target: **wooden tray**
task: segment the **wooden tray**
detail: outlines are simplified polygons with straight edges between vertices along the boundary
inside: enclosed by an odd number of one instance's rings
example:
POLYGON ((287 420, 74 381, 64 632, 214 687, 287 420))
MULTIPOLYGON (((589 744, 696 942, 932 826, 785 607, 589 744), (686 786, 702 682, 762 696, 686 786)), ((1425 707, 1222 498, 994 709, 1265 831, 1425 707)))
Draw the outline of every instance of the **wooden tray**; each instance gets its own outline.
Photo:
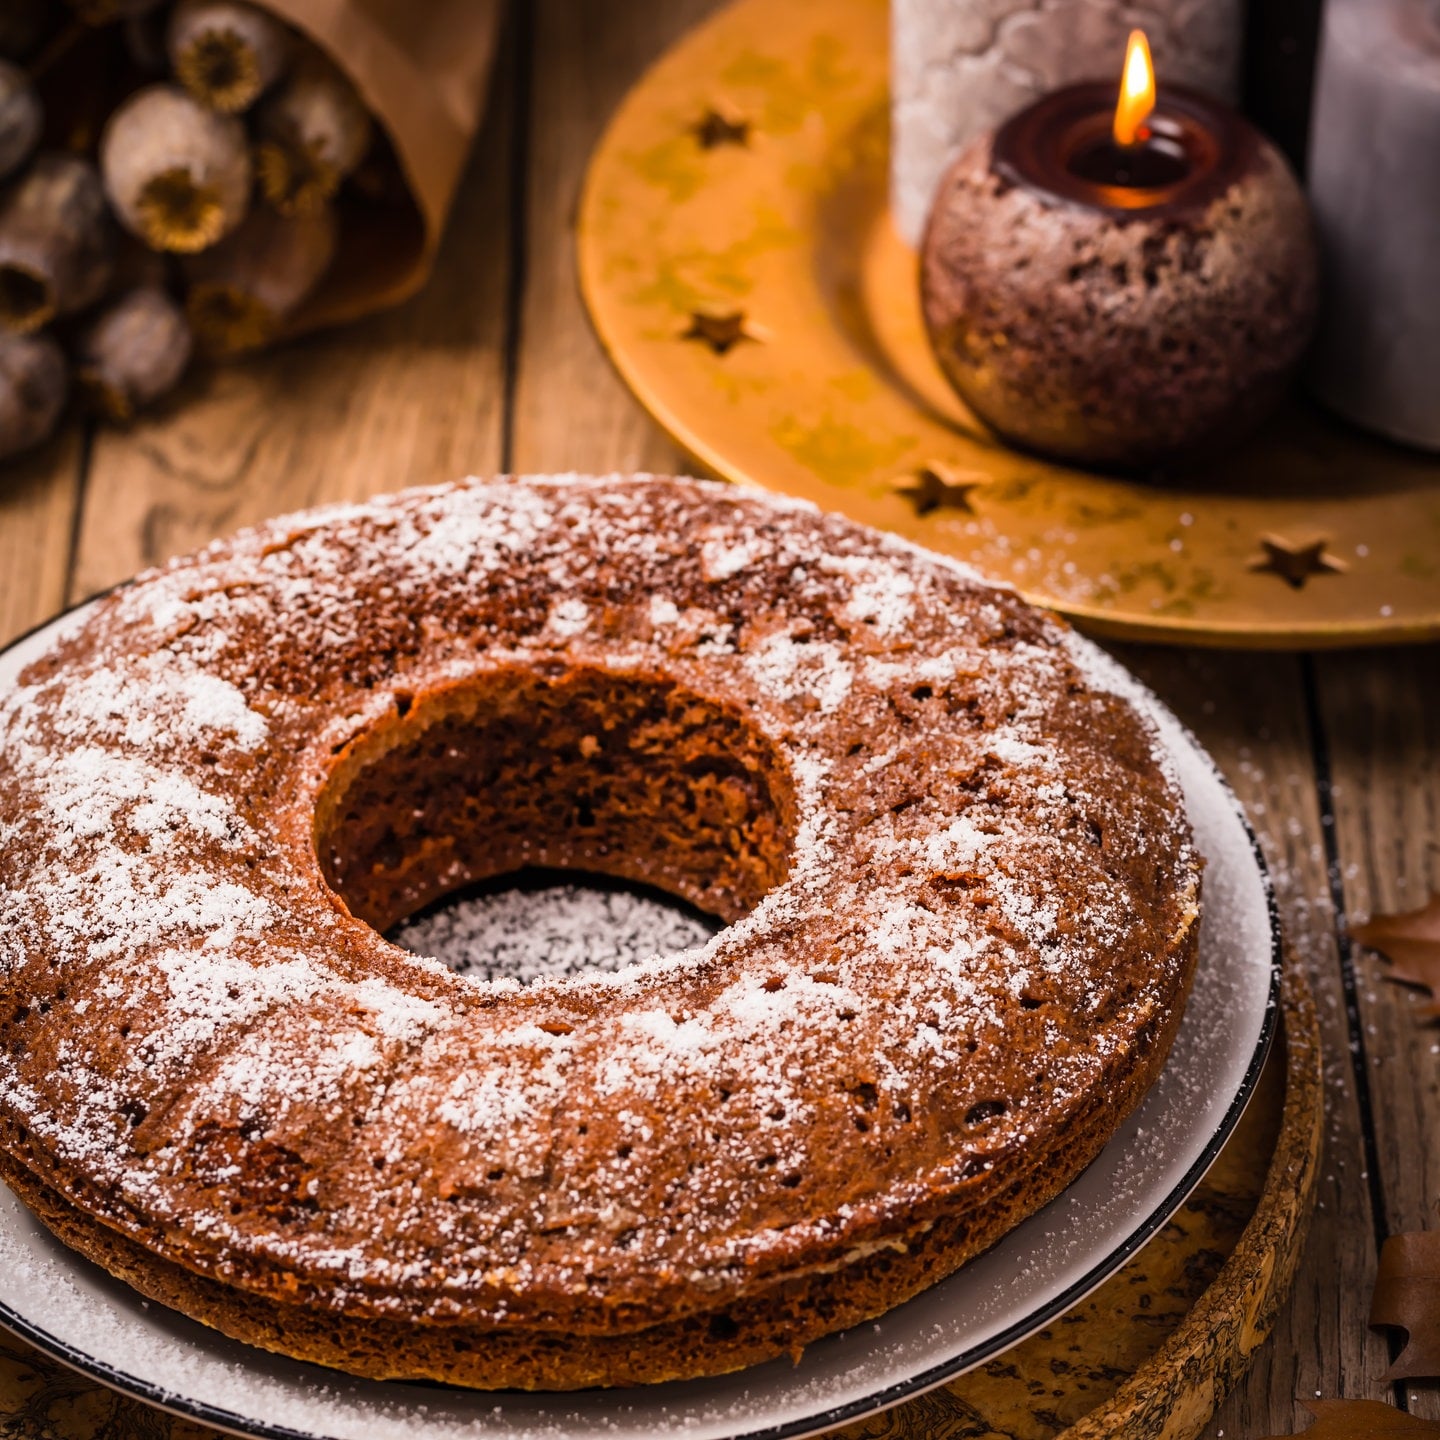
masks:
POLYGON ((624 378, 657 421, 709 471, 796 494, 961 558, 1106 635, 1176 642, 1260 646, 1313 646, 1402 641, 1440 636, 1440 461, 1371 439, 1297 402, 1243 449, 1167 485, 1107 478, 1021 455, 1000 444, 951 392, 930 353, 920 316, 915 258, 892 231, 886 204, 888 145, 887 5, 884 0, 738 0, 692 31, 631 89, 592 158, 579 218, 580 282, 601 339, 624 378))
MULTIPOLYGON (((1042 1332, 973 1373, 883 1414, 834 1433, 855 1440, 894 1436, 914 1440, 983 1435, 1016 1440, 1096 1440, 1102 1436, 1138 1440, 1187 1440, 1197 1434, 1271 1328, 1290 1287, 1314 1199, 1323 1118, 1319 1042, 1314 1005, 1293 965, 1283 981, 1284 1026, 1246 1115, 1194 1194, 1163 1231, 1097 1291, 1042 1332)), ((101 1436, 171 1440, 205 1440, 216 1433, 105 1389, 0 1331, 0 1437, 62 1436, 74 1440, 101 1436)))

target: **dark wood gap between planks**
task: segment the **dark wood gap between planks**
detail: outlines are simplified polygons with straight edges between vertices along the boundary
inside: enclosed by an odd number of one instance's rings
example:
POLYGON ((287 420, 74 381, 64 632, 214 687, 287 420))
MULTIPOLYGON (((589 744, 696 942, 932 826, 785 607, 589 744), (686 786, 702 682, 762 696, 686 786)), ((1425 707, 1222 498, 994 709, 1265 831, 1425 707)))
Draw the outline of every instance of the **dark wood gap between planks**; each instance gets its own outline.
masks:
POLYGON ((500 468, 508 474, 515 470, 515 412, 523 343, 529 224, 529 162, 532 118, 533 70, 535 63, 535 26, 532 6, 524 3, 510 7, 498 51, 498 62, 511 65, 516 79, 510 93, 511 119, 510 172, 506 179, 509 202, 508 230, 508 258, 509 278, 502 346, 503 394, 501 408, 500 468))
POLYGON ((80 428, 79 450, 76 463, 76 477, 74 501, 67 540, 64 583, 65 587, 62 611, 75 607, 93 597, 73 595, 73 590, 82 536, 90 471, 95 444, 98 421, 91 417, 75 422, 80 428))
MULTIPOLYGON (((1353 940, 1349 933, 1343 868, 1340 853, 1329 742, 1321 705, 1314 655, 1308 651, 1299 657, 1304 707, 1314 770, 1340 977, 1349 1037, 1350 1061, 1361 1119, 1361 1132, 1376 1256, 1389 1236, 1382 1169, 1377 1140, 1374 1101, 1369 1075, 1370 1061, 1361 1010, 1353 940)), ((1409 1411, 1409 1395, 1405 1381, 1394 1381, 1391 1386, 1394 1401, 1401 1410, 1409 1411)), ((1403 1346, 1394 1330, 1387 1332, 1388 1353, 1392 1364, 1403 1346)))

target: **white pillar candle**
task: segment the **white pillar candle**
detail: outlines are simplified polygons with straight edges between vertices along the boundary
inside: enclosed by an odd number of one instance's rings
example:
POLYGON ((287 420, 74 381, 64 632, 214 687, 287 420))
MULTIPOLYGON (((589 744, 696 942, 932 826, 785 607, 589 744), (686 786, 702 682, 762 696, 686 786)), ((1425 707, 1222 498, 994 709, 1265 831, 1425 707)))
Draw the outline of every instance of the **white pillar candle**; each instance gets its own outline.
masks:
POLYGON ((1128 31, 1137 26, 1147 31, 1160 81, 1192 85, 1222 99, 1234 100, 1238 84, 1242 16, 1240 0, 891 0, 892 53, 891 206, 900 234, 917 245, 936 187, 944 170, 970 140, 1050 90, 1075 81, 1114 77, 1118 85, 1128 31))
POLYGON ((1312 366, 1312 386, 1328 404, 1354 422, 1408 443, 1440 450, 1440 5, 1433 0, 1329 0, 1325 13, 1310 151, 1310 187, 1323 256, 1321 328, 1312 366))

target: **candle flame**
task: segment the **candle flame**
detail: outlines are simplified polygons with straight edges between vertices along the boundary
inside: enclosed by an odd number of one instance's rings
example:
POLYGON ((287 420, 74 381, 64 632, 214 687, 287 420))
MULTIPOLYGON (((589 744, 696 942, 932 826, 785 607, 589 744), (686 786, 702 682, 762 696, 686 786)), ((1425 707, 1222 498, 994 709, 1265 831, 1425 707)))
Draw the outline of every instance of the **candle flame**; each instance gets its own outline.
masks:
POLYGON ((1132 147, 1146 138, 1145 122, 1155 108, 1156 98, 1154 70, 1147 38, 1143 30, 1135 29, 1130 32, 1119 96, 1113 123, 1113 135, 1116 143, 1123 147, 1132 147))

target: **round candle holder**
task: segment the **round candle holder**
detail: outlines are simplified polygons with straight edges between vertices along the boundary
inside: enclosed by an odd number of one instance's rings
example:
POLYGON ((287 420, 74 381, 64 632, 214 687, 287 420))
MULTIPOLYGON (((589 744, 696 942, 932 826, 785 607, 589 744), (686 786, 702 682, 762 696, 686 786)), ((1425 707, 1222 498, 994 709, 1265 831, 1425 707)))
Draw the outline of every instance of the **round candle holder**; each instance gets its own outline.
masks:
POLYGON ((592 158, 577 219, 578 279, 599 339, 643 407, 704 472, 793 494, 962 560, 1102 635, 1155 642, 1280 648, 1395 643, 1440 637, 1440 459, 1393 446, 1337 422, 1296 395, 1242 445, 1164 484, 1050 460, 1003 443, 962 401, 939 368, 922 322, 917 257, 891 221, 887 0, 731 0, 645 73, 619 107, 592 158))
POLYGON ((1230 109, 1186 89, 1162 90, 1147 144, 1125 151, 1108 137, 1115 87, 1097 82, 1053 92, 965 150, 940 184, 922 245, 921 292, 926 329, 945 375, 975 413, 1012 444, 1088 467, 1135 471, 1201 458, 1247 434, 1275 407, 1309 342, 1315 323, 1318 266, 1310 215, 1298 184, 1280 152, 1230 109))

